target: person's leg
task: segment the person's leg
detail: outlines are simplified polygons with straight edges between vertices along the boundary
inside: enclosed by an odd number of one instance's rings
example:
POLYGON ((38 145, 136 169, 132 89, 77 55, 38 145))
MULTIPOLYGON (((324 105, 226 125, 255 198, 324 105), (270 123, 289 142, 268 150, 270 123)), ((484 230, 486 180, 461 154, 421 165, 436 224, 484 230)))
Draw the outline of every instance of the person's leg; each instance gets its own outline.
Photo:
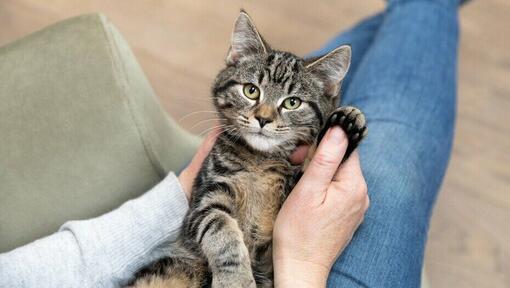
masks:
POLYGON ((390 2, 382 23, 373 42, 357 68, 342 103, 351 104, 364 111, 368 121, 368 136, 359 149, 363 170, 368 186, 371 204, 364 221, 348 246, 332 268, 327 287, 419 287, 424 249, 431 210, 447 166, 453 139, 456 97, 456 67, 458 36, 457 8, 454 2, 417 0, 390 2))
POLYGON ((352 56, 350 68, 342 84, 342 95, 346 93, 350 84, 351 80, 364 56, 371 45, 384 18, 384 13, 379 13, 362 21, 343 33, 341 33, 331 39, 323 46, 319 49, 309 54, 307 57, 321 56, 342 45, 347 44, 351 45, 352 51, 352 56))

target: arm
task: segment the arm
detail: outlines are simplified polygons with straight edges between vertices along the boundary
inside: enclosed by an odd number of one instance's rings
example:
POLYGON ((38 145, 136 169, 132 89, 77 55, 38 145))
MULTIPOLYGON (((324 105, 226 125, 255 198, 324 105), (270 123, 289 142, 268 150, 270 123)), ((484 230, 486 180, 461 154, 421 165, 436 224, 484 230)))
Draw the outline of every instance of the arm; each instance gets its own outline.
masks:
POLYGON ((7 253, 0 254, 0 287, 39 287, 43 282, 45 287, 117 287, 128 282, 139 269, 164 256, 162 251, 156 248, 176 239, 180 231, 183 220, 189 208, 188 204, 194 179, 204 160, 213 145, 218 132, 214 131, 207 137, 190 163, 181 173, 178 178, 172 173, 148 192, 136 199, 127 202, 117 209, 94 219, 68 222, 56 233, 7 253))
POLYGON ((42 282, 47 287, 114 287, 129 280, 138 269, 162 256, 160 251, 155 248, 177 237, 184 217, 188 209, 188 202, 177 177, 171 172, 164 180, 141 197, 127 202, 117 209, 99 217, 83 221, 71 221, 64 224, 58 232, 7 253, 0 254, 0 287, 38 287, 42 282))

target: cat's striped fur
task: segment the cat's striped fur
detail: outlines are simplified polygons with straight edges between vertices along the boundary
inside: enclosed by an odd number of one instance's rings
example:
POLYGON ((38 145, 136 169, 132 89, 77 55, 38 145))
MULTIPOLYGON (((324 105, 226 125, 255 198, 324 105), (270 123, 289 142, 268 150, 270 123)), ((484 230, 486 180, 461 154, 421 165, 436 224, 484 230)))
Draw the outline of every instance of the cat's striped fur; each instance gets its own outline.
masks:
MULTIPOLYGON (((279 209, 299 177, 302 167, 290 163, 287 158, 296 146, 303 143, 314 144, 319 132, 334 109, 339 93, 340 83, 347 71, 350 60, 350 47, 343 46, 321 58, 304 60, 290 53, 272 50, 259 34, 246 13, 241 11, 234 30, 226 68, 219 73, 212 90, 214 103, 225 127, 205 161, 194 185, 191 207, 183 226, 182 237, 168 249, 169 255, 140 272, 133 287, 264 287, 273 287, 272 244, 273 224, 279 209), (248 82, 259 88, 259 97, 253 100, 242 94, 248 82), (301 105, 293 110, 282 107, 282 101, 290 97, 298 97, 301 105)), ((365 132, 363 115, 356 109, 341 109, 335 120, 339 125, 342 117, 346 128, 350 129, 351 149, 361 140, 365 132)))

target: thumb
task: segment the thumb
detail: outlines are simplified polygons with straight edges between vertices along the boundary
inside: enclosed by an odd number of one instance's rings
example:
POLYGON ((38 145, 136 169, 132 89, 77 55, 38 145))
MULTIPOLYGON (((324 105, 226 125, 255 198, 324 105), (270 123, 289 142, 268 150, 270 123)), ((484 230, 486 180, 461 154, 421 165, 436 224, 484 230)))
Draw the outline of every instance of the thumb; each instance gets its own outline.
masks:
POLYGON ((187 168, 188 169, 190 170, 191 174, 197 174, 201 167, 203 162, 208 155, 214 145, 215 142, 217 137, 221 132, 221 130, 217 129, 216 129, 208 133, 208 134, 205 138, 202 143, 199 147, 196 153, 189 164, 187 168))
POLYGON ((347 148, 348 140, 345 134, 341 128, 336 126, 329 129, 319 145, 310 163, 299 182, 298 185, 301 185, 304 191, 316 190, 320 189, 324 192, 331 182, 339 166, 347 148))

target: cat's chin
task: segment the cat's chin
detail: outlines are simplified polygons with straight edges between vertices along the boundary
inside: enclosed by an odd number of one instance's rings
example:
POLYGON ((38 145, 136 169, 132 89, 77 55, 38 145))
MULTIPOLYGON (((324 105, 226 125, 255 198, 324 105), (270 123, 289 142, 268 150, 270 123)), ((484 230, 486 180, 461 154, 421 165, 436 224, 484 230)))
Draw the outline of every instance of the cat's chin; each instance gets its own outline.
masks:
POLYGON ((278 147, 278 146, 284 142, 282 139, 277 139, 273 138, 257 133, 247 133, 243 135, 244 140, 254 149, 258 151, 265 152, 269 152, 267 153, 274 152, 278 147))

